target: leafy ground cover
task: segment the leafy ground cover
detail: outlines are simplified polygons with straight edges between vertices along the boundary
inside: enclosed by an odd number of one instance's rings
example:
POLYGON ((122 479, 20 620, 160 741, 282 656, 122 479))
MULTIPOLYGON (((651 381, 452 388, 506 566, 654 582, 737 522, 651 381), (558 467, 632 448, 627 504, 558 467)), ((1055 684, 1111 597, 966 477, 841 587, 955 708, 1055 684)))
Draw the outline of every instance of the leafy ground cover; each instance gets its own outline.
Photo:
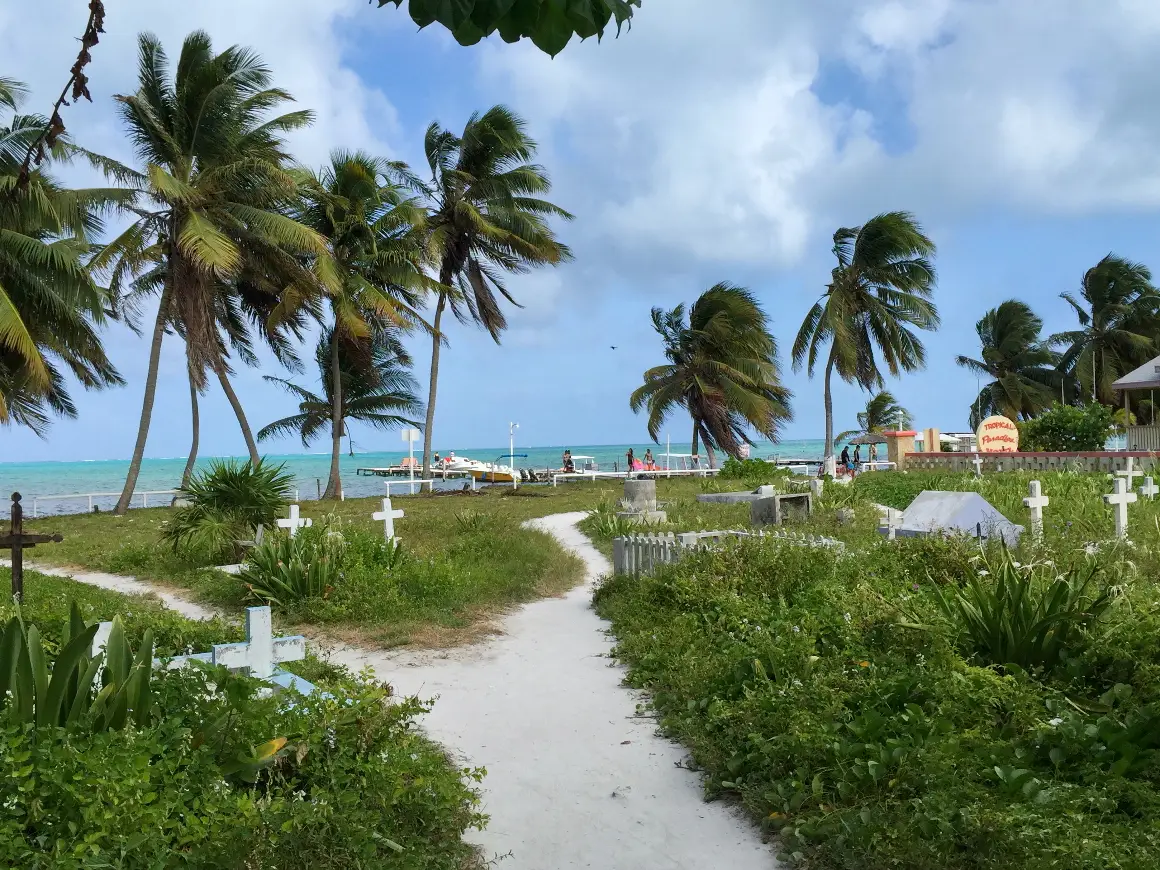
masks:
MULTIPOLYGON (((330 691, 329 697, 258 698, 255 681, 212 670, 157 671, 153 676, 149 706, 139 722, 108 728, 84 716, 64 728, 33 725, 0 703, 0 777, 6 784, 5 799, 0 800, 0 863, 4 866, 70 868, 114 866, 130 869, 166 866, 225 868, 300 866, 331 868, 386 866, 427 870, 462 870, 478 866, 478 855, 461 839, 465 830, 484 824, 475 787, 484 772, 457 768, 417 730, 415 723, 424 706, 415 699, 393 699, 387 689, 315 659, 303 664, 305 673, 330 691)), ((22 617, 42 634, 51 660, 58 656, 71 600, 77 600, 89 622, 120 614, 134 650, 147 629, 157 638, 158 651, 197 647, 241 636, 238 626, 221 621, 195 622, 166 611, 153 599, 93 589, 70 580, 29 573, 22 617)), ((7 622, 13 606, 0 604, 0 618, 7 622)))
POLYGON ((940 475, 883 473, 863 476, 852 486, 829 486, 806 530, 846 540, 846 554, 763 541, 739 542, 721 551, 695 554, 653 577, 610 577, 596 594, 597 607, 612 623, 633 684, 649 690, 663 728, 689 747, 712 795, 736 796, 767 828, 780 832, 786 856, 810 868, 1143 868, 1156 866, 1160 845, 1160 540, 1152 503, 1132 506, 1132 544, 1113 543, 1111 514, 1099 498, 1112 487, 1103 475, 1055 474, 940 475), (904 508, 923 489, 976 489, 1015 522, 1027 522, 1022 500, 1033 476, 1051 497, 1044 543, 1027 540, 1018 552, 984 551, 969 540, 908 539, 889 544, 878 535, 875 502, 904 508))
POLYGON ((1137 551, 1104 552, 1095 579, 1088 561, 1028 566, 1000 553, 981 554, 969 542, 911 539, 846 554, 749 540, 719 552, 696 554, 654 577, 608 579, 596 595, 598 610, 611 620, 633 684, 649 690, 664 730, 688 745, 712 795, 734 795, 768 828, 780 832, 786 855, 812 868, 1152 868, 1160 849, 1160 589, 1137 551), (1025 579, 1036 608, 1054 615, 1028 621, 1014 594, 991 604, 992 630, 1012 633, 1024 667, 991 658, 987 632, 957 615, 960 594, 970 604, 970 586, 1004 572, 1025 579), (1051 604, 1059 581, 1083 600, 1051 604), (1112 598, 1097 620, 1082 617, 1101 594, 1112 598), (1044 633, 1061 638, 1056 658, 1048 657, 1044 633))

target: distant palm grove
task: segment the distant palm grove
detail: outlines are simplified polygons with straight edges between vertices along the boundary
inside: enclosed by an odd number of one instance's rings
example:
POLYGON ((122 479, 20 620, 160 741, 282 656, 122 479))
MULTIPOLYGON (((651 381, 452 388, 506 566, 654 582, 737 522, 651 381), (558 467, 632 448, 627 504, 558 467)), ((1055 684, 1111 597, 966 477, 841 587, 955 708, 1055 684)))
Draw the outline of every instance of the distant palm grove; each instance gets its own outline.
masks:
MULTIPOLYGON (((118 511, 127 510, 145 453, 165 340, 182 341, 193 430, 184 486, 198 456, 200 396, 220 387, 233 409, 251 461, 258 463, 260 440, 293 433, 306 442, 329 437, 332 463, 325 498, 342 498, 339 454, 350 420, 382 428, 406 425, 424 430, 423 472, 431 468, 440 357, 448 347, 447 316, 485 330, 499 343, 507 324, 504 306, 518 303, 505 283, 509 275, 567 262, 573 256, 555 229, 573 216, 549 200, 551 181, 522 118, 501 105, 473 115, 455 131, 431 123, 422 142, 426 165, 420 169, 363 152, 336 150, 322 168, 304 167, 288 151, 286 136, 313 121, 252 51, 235 45, 218 52, 204 32, 187 36, 174 63, 155 36, 140 35, 137 91, 116 97, 123 129, 135 151, 131 166, 91 152, 38 115, 21 113, 28 96, 20 82, 0 77, 0 423, 45 432, 54 416, 76 416, 70 385, 102 389, 126 385, 103 350, 100 329, 114 319, 150 337, 138 430, 118 511), (253 426, 231 382, 239 366, 255 366, 263 348, 295 375, 311 364, 310 385, 270 376, 298 402, 283 418, 253 426), (73 190, 54 180, 53 169, 69 161, 84 161, 104 173, 106 187, 73 190), (401 339, 410 334, 430 340, 430 378, 423 396, 401 339), (319 335, 316 346, 303 350, 306 335, 319 335)), ((793 367, 823 378, 827 457, 844 435, 909 423, 909 415, 885 389, 887 380, 926 367, 925 333, 937 331, 935 245, 912 214, 895 210, 834 232, 832 274, 798 330, 790 352, 793 367), (858 428, 835 438, 831 384, 834 375, 870 394, 858 428)), ((1109 253, 1060 295, 1075 315, 1076 328, 1044 337, 1042 319, 1024 302, 1011 299, 984 313, 976 326, 980 348, 955 359, 980 379, 968 413, 973 424, 993 412, 1028 420, 1058 403, 1114 403, 1113 381, 1160 353, 1160 296, 1146 267, 1109 253)), ((666 362, 648 370, 629 404, 648 415, 648 431, 655 441, 668 414, 680 409, 691 417, 691 451, 738 456, 755 435, 775 440, 791 415, 791 392, 783 385, 777 344, 754 292, 720 282, 688 307, 651 311, 666 362)), ((1154 417, 1149 397, 1140 396, 1131 410, 1154 417)))
POLYGON ((333 457, 325 498, 342 498, 339 455, 348 419, 383 427, 425 424, 424 467, 430 466, 440 352, 447 343, 444 313, 485 328, 498 343, 506 326, 503 303, 517 304, 505 284, 505 275, 565 261, 571 256, 548 222, 571 216, 544 198, 551 186, 547 173, 533 162, 536 148, 519 116, 500 106, 470 117, 459 133, 432 123, 425 136, 426 173, 362 152, 337 151, 321 171, 299 165, 286 148, 286 134, 313 123, 312 112, 295 108, 257 54, 237 46, 216 52, 207 33, 195 32, 186 37, 175 64, 155 36, 140 35, 137 92, 117 97, 122 124, 137 156, 132 166, 90 152, 63 134, 51 135, 47 118, 20 113, 26 89, 14 80, 0 78, 0 109, 8 114, 0 133, 0 422, 45 431, 53 415, 76 416, 65 372, 91 390, 125 383, 103 352, 98 329, 113 318, 151 336, 138 433, 118 512, 127 510, 144 456, 158 384, 161 348, 168 335, 184 342, 193 428, 183 487, 189 482, 199 447, 199 397, 214 383, 222 388, 234 412, 252 463, 259 463, 258 440, 292 432, 306 443, 328 433, 333 457), (321 337, 310 358, 321 395, 283 378, 272 378, 298 400, 296 412, 262 427, 257 436, 230 381, 238 365, 256 365, 262 344, 291 372, 303 371, 301 344, 313 321, 321 325, 321 337), (400 336, 419 331, 431 339, 431 378, 424 408, 400 336), (90 162, 109 178, 106 189, 69 190, 52 179, 52 166, 76 159, 90 162), (141 323, 143 310, 157 309, 153 323, 141 323), (105 221, 124 228, 106 238, 105 221), (424 318, 428 300, 434 304, 433 320, 424 318))

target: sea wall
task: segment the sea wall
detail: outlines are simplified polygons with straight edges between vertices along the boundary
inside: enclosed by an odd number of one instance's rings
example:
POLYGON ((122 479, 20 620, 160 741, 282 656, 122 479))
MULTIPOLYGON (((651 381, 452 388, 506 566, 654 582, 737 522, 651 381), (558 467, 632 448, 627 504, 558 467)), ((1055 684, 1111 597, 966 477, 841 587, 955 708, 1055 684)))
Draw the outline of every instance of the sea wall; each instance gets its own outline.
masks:
POLYGON ((982 472, 1009 471, 1063 471, 1112 472, 1126 469, 1128 457, 1133 457, 1135 469, 1150 471, 1160 466, 1160 453, 1141 451, 1100 451, 1096 452, 1057 452, 968 453, 952 452, 926 453, 905 453, 905 470, 975 471, 975 455, 982 457, 982 472))

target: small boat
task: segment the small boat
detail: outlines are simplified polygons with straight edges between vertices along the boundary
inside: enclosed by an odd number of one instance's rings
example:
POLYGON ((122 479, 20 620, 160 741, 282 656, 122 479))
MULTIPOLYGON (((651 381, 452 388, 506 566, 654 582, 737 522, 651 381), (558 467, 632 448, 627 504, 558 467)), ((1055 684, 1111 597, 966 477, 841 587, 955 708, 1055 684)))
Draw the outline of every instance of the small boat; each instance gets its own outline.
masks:
POLYGON ((527 479, 520 471, 509 464, 502 464, 500 460, 507 460, 511 461, 515 458, 527 458, 527 454, 503 454, 491 463, 475 463, 475 466, 466 469, 476 481, 491 483, 510 483, 527 479))

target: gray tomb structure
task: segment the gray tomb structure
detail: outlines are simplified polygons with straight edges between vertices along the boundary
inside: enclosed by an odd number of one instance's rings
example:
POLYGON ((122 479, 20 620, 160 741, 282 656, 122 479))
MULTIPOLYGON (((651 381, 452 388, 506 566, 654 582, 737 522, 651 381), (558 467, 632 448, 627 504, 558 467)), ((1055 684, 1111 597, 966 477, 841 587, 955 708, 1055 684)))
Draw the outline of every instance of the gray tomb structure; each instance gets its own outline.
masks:
POLYGON ((777 493, 776 488, 770 485, 759 486, 755 491, 717 493, 703 493, 696 496, 697 501, 703 503, 734 504, 754 502, 758 500, 771 497, 777 493))
POLYGON ((813 497, 810 492, 804 493, 787 493, 777 494, 752 500, 750 504, 750 514, 751 524, 755 526, 774 525, 782 525, 787 520, 807 520, 812 513, 813 507, 813 497))
POLYGON ((656 483, 654 479, 625 479, 624 484, 624 493, 617 516, 639 524, 658 524, 667 522, 667 512, 658 509, 656 494, 656 483))
POLYGON ((915 537, 936 534, 952 535, 957 534, 980 538, 984 540, 1000 539, 1009 546, 1016 546, 1024 530, 1023 526, 1012 523, 978 493, 973 492, 922 491, 904 511, 902 526, 896 530, 897 537, 915 537))

